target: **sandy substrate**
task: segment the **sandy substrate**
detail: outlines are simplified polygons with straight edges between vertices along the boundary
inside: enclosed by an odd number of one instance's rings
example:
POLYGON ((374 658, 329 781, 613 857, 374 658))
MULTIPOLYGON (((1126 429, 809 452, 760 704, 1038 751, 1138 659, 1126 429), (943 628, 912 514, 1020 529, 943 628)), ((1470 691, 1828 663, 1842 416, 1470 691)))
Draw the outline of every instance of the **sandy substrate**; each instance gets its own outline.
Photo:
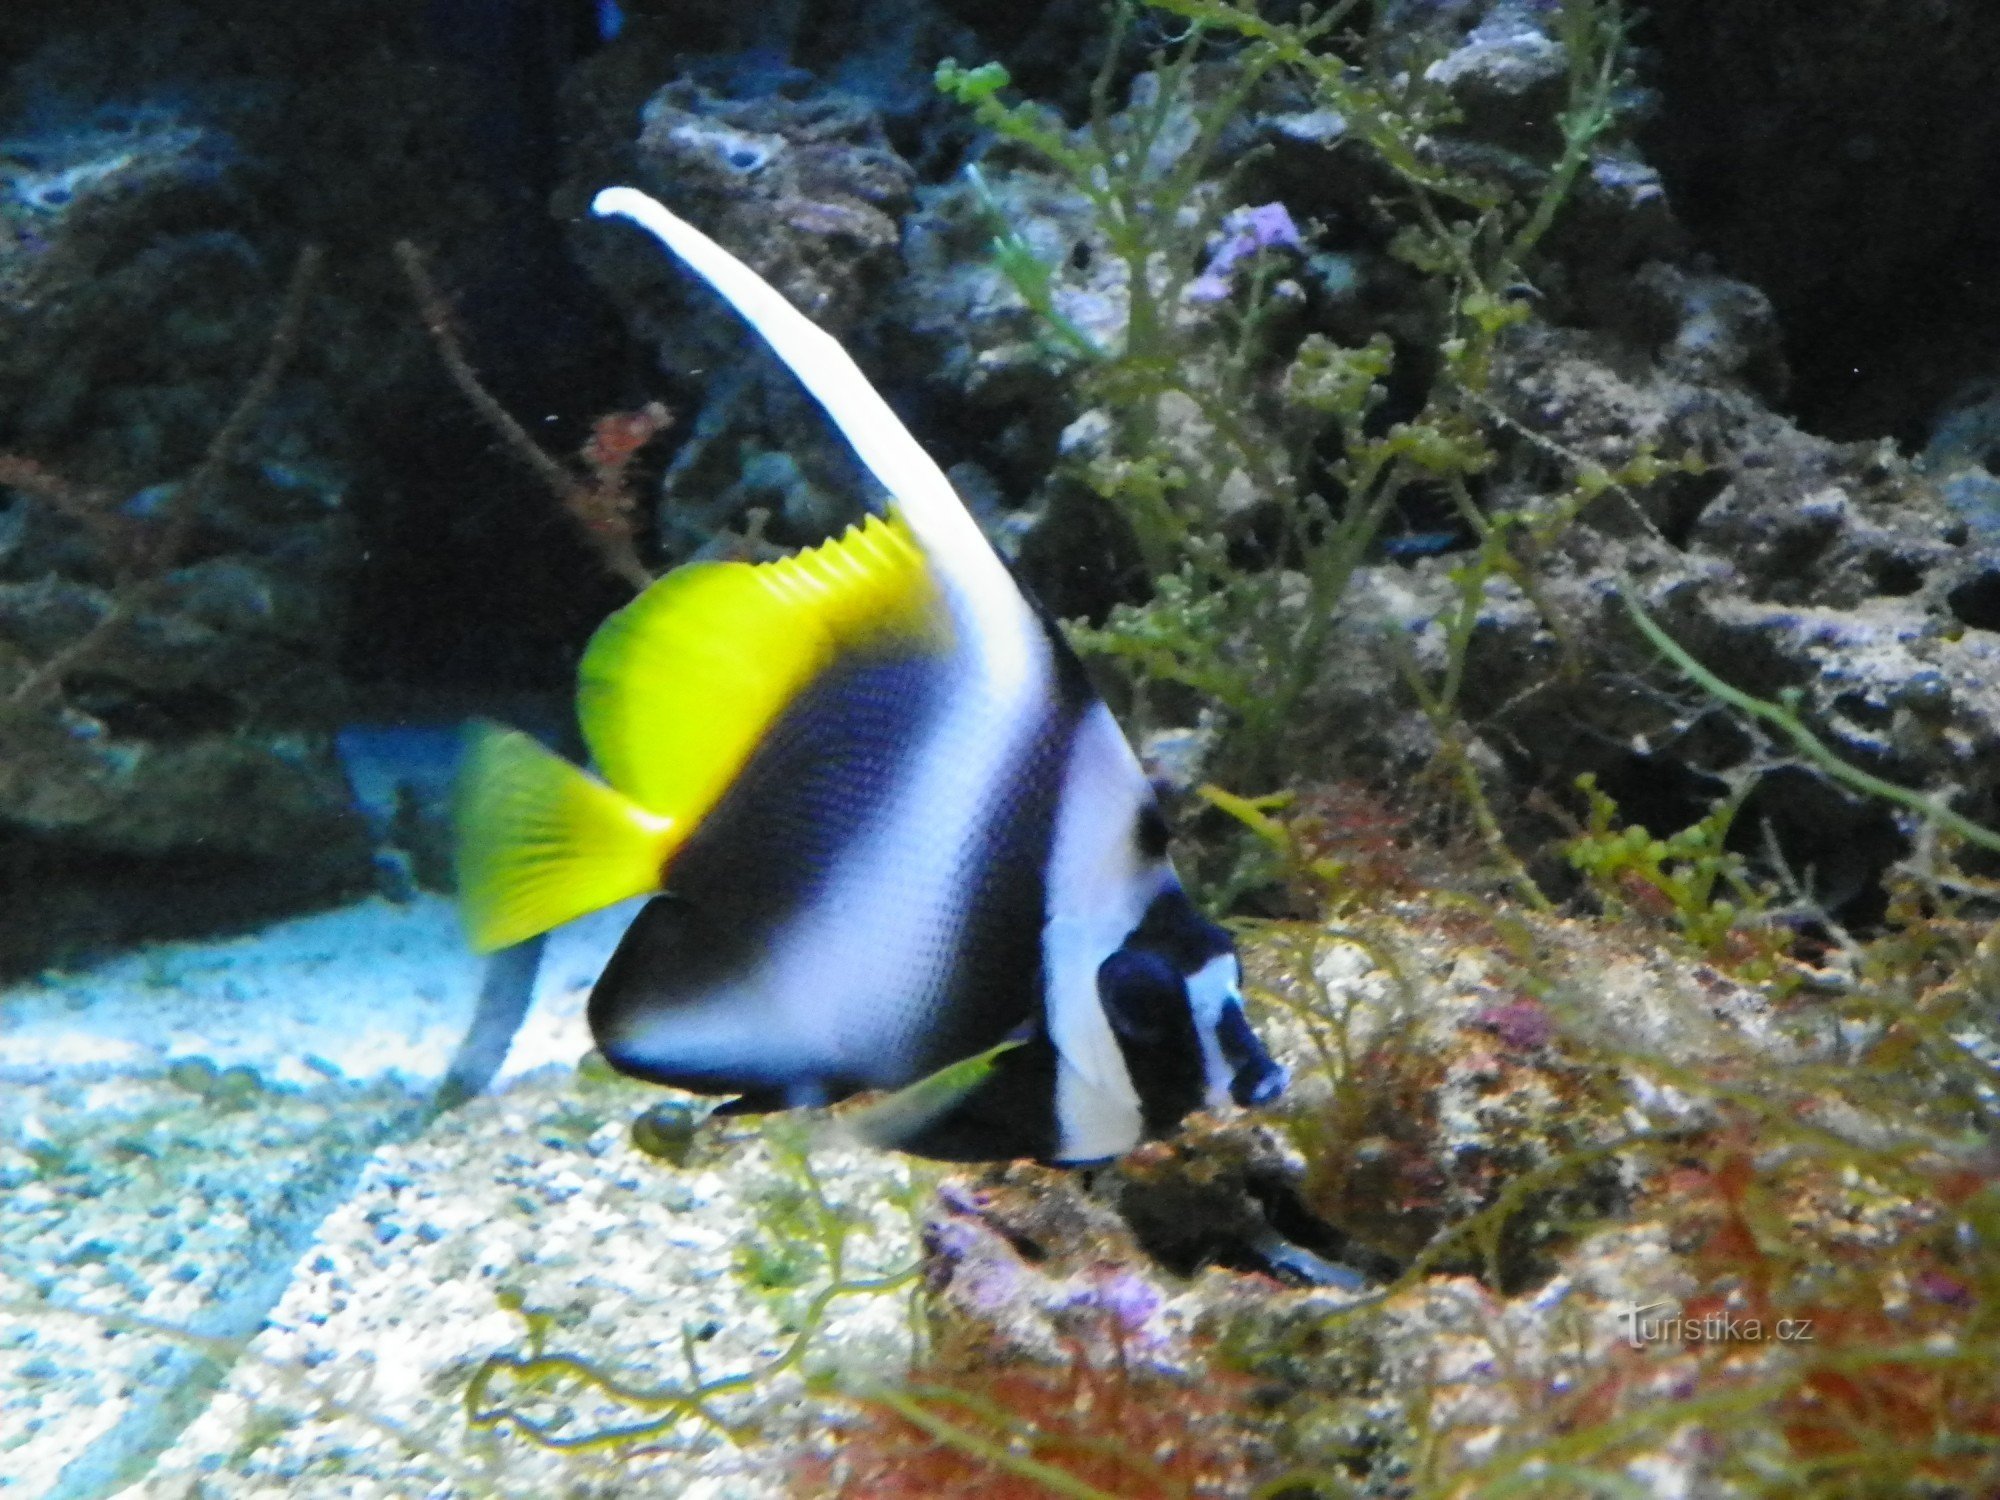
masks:
MULTIPOLYGON (((629 1123, 664 1091, 577 1074, 586 988, 623 924, 616 913, 569 931, 546 953, 534 1003, 494 1090, 439 1119, 424 1104, 469 1025, 480 974, 442 900, 372 901, 220 943, 171 945, 0 993, 0 1493, 66 1500, 116 1493, 165 1497, 607 1494, 639 1481, 647 1494, 763 1496, 781 1487, 767 1451, 742 1448, 720 1429, 783 1435, 812 1367, 834 1357, 871 1366, 898 1359, 910 1336, 903 1292, 835 1298, 809 1359, 709 1402, 710 1417, 668 1424, 639 1453, 555 1452, 468 1421, 463 1397, 481 1360, 526 1349, 526 1312, 543 1314, 546 1343, 644 1388, 755 1371, 782 1352, 831 1270, 800 1230, 801 1170, 752 1128, 707 1129, 684 1168, 639 1153, 629 1123)), ((916 1258, 909 1169, 899 1160, 820 1147, 810 1157, 828 1200, 849 1207, 848 1277, 904 1269, 916 1258)), ((529 1407, 578 1431, 647 1414, 587 1397, 529 1407)))
MULTIPOLYGON (((183 1057, 254 1068, 266 1083, 310 1087, 330 1081, 399 1080, 417 1090, 437 1083, 471 1021, 482 970, 480 961, 467 950, 449 901, 427 894, 401 904, 378 898, 221 942, 159 944, 82 971, 50 971, 31 983, 0 991, 0 1082, 154 1073, 183 1057)), ((632 914, 621 907, 572 925, 552 939, 542 962, 535 1001, 503 1075, 512 1077, 546 1064, 571 1065, 590 1045, 581 1020, 581 998, 632 914)))

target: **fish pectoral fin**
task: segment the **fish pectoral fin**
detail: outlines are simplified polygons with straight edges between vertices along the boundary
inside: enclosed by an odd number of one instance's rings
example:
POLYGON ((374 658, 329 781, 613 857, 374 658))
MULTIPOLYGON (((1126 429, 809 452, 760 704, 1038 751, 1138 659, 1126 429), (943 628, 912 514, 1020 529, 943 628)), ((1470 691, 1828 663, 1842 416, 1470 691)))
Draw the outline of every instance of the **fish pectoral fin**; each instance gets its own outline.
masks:
POLYGON ((801 1101, 795 1099, 788 1088, 776 1087, 748 1091, 727 1099, 709 1111, 711 1118, 734 1118, 783 1112, 798 1105, 801 1101))
POLYGON ((474 949, 484 952, 510 946, 593 911, 658 888, 665 863, 684 835, 673 819, 657 816, 521 733, 489 725, 477 726, 459 783, 455 812, 457 877, 461 915, 474 949))
POLYGON ((951 1064, 877 1100, 840 1114, 837 1128, 848 1139, 882 1150, 901 1149, 959 1106, 988 1081, 1002 1057, 1027 1043, 1028 1036, 1018 1031, 992 1047, 951 1064))
POLYGON ((680 567, 608 619, 593 636, 579 668, 578 710, 585 741, 608 782, 650 812, 694 826, 712 809, 781 713, 836 660, 853 653, 914 651, 943 642, 944 619, 923 553, 901 519, 871 517, 835 539, 772 563, 697 563, 680 567))

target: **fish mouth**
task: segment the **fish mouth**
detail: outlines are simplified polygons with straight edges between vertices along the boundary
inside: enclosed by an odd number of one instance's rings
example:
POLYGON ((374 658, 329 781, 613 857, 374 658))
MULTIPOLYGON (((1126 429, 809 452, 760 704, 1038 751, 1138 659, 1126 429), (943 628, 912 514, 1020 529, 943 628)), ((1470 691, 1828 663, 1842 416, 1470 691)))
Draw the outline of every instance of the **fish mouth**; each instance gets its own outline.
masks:
POLYGON ((1288 1071, 1271 1057, 1249 1024, 1239 1002, 1232 1000, 1225 1003, 1216 1030, 1224 1061, 1231 1069, 1230 1096, 1239 1107, 1255 1107, 1270 1103, 1283 1093, 1289 1082, 1288 1071))
POLYGON ((1270 1103, 1282 1095, 1289 1083, 1288 1071, 1281 1065, 1266 1057, 1260 1066, 1242 1069, 1234 1075, 1230 1086, 1232 1099, 1240 1106, 1247 1107, 1263 1106, 1270 1103))

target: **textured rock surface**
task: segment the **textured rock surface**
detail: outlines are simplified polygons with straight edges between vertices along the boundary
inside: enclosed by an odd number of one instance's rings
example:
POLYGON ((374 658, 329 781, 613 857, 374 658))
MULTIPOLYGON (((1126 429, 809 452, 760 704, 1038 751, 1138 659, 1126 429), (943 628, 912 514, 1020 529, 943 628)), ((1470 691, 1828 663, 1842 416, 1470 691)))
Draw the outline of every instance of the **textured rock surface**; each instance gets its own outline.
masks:
MULTIPOLYGON (((1989 816, 2000 790, 1992 771, 2000 741, 2000 687, 1989 646, 1996 619, 1985 607, 1995 562, 1927 481, 1884 445, 1839 445, 1808 435, 1769 409, 1747 384, 1689 375, 1672 355, 1686 340, 1671 333, 1656 364, 1631 368, 1629 345, 1551 329, 1522 336, 1509 352, 1504 378, 1524 423, 1585 461, 1604 462, 1641 441, 1708 460, 1706 473, 1668 477, 1632 498, 1604 497, 1549 559, 1539 587, 1546 620, 1517 600, 1483 619, 1475 703, 1498 748, 1531 779, 1554 787, 1589 769, 1658 826, 1683 826, 1729 777, 1776 770, 1752 812, 1771 823, 1796 872, 1816 867, 1835 907, 1863 890, 1904 845, 1885 807, 1865 808, 1814 770, 1791 766, 1791 746, 1745 734, 1649 657, 1622 620, 1615 594, 1628 578, 1686 648, 1738 686, 1766 697, 1796 689, 1803 712, 1845 758, 1880 775, 1940 795, 1975 817, 1989 816), (1604 673, 1639 669, 1654 688, 1606 693, 1604 673), (1560 680, 1579 650, 1593 671, 1577 684, 1560 680)), ((1754 299, 1736 302, 1751 322, 1721 342, 1754 349, 1763 317, 1754 299)), ((1413 588, 1441 584, 1442 559, 1413 565, 1413 588)), ((1532 505, 1530 480, 1513 491, 1503 478, 1492 503, 1532 505)))
MULTIPOLYGON (((555 955, 502 1087, 437 1120, 418 1108, 445 1049, 409 1012, 447 954, 441 909, 373 906, 309 922, 256 943, 168 951, 154 977, 163 1048, 129 974, 113 971, 4 999, 27 1056, 0 1102, 0 1490, 83 1500, 133 1478, 145 1497, 612 1494, 647 1486, 703 1497, 815 1494, 914 1457, 871 1423, 868 1395, 921 1359, 917 1386, 1037 1402, 1034 1420, 1061 1418, 1075 1383, 1144 1403, 1147 1438, 1196 1455, 1216 1494, 1238 1493, 1276 1472, 1396 1464, 1423 1445, 1470 1465, 1619 1359, 1630 1306, 1688 1298, 1705 1273, 1684 1202, 1616 1143, 1651 1139, 1655 1163, 1685 1161, 1751 1099, 1785 1100, 1862 1036, 1766 998, 1652 928, 1530 916, 1462 892, 1387 897, 1344 924, 1274 926, 1247 950, 1259 1023, 1297 1082, 1273 1110, 1208 1119, 1097 1174, 1008 1165, 943 1174, 820 1138, 802 1168, 796 1132, 714 1121, 696 1133, 680 1166, 634 1150, 630 1122, 662 1092, 579 1068, 582 998, 614 923, 555 955), (641 1391, 764 1371, 708 1398, 739 1441, 698 1420, 669 1421, 638 1443, 561 1453, 467 1424, 466 1390, 486 1359, 568 1354, 641 1391), (775 1369, 832 1279, 810 1226, 839 1222, 847 1278, 923 1268, 921 1278, 831 1299, 798 1364, 775 1369), (1420 1253, 1433 1260, 1385 1302, 1324 1284, 1342 1267, 1392 1277, 1420 1253), (203 1047, 199 1014, 228 1006, 271 1024, 203 1047), (1507 1228, 1489 1241, 1453 1233, 1504 1205, 1507 1228), (863 1399, 829 1399, 818 1375, 863 1399), (914 1295, 928 1335, 912 1343, 914 1295)), ((572 1384, 539 1395, 501 1371, 485 1400, 576 1434, 657 1414, 572 1384)), ((1921 1128, 1823 1095, 1813 1123, 1888 1148, 1921 1128)), ((1717 1456, 1651 1433, 1622 1459, 1678 1475, 1717 1456)), ((1705 1371, 1699 1350, 1662 1352, 1650 1374, 1668 1394, 1705 1371)), ((1793 1222, 1844 1226, 1859 1188, 1793 1222)), ((1904 1212, 1878 1192, 1864 1225, 1904 1212)))
MULTIPOLYGON (((683 1494, 761 1496, 779 1492, 781 1478, 697 1422, 667 1433, 650 1460, 567 1458, 467 1429, 461 1393, 481 1357, 523 1350, 525 1329, 504 1298, 551 1313, 554 1344, 642 1384, 684 1378, 680 1339, 689 1331, 704 1378, 751 1368, 782 1350, 825 1270, 770 1226, 805 1186, 751 1127, 707 1132, 684 1171, 636 1152, 629 1122, 659 1091, 578 1077, 582 994, 618 924, 595 923, 551 953, 501 1091, 433 1122, 422 1105, 468 1018, 474 973, 441 902, 332 912, 232 944, 155 949, 148 971, 118 965, 0 996, 10 1040, 0 1121, 0 1186, 11 1209, 0 1229, 0 1490, 25 1496, 100 1496, 143 1474, 138 1494, 407 1495, 418 1476, 444 1493, 542 1494, 548 1485, 644 1475, 683 1494)), ((838 1299, 809 1365, 714 1407, 732 1421, 789 1431, 806 1374, 832 1359, 893 1366, 909 1345, 907 1297, 891 1293, 838 1299)), ((823 1148, 812 1157, 821 1189, 854 1212, 846 1274, 904 1270, 917 1253, 906 1167, 897 1160, 823 1148)))
POLYGON ((439 149, 464 103, 453 76, 390 55, 416 32, 367 19, 365 3, 345 7, 352 34, 329 40, 340 6, 310 16, 113 3, 74 25, 46 9, 9 27, 9 66, 0 88, 0 712, 0 868, 24 904, 0 944, 0 966, 10 970, 132 939, 246 922, 354 893, 370 882, 368 835, 353 814, 328 738, 345 702, 341 675, 367 516, 385 504, 383 421, 431 358, 384 250, 393 236, 480 216, 480 195, 439 149), (309 241, 326 256, 277 384, 197 485, 189 486, 268 354, 294 262, 309 241), (33 675, 88 639, 55 683, 33 675), (90 634, 115 609, 130 615, 106 633, 90 634))
MULTIPOLYGON (((1783 968, 1768 992, 1639 917, 1596 924, 1511 911, 1459 871, 1423 898, 1402 878, 1348 897, 1337 926, 1266 929, 1250 955, 1265 1024, 1297 1083, 1265 1116, 1206 1121, 1093 1177, 1017 1167, 961 1175, 921 1202, 903 1165, 832 1148, 814 1154, 822 1190, 854 1217, 852 1273, 923 1265, 934 1373, 967 1379, 1130 1366, 1158 1413, 1228 1403, 1238 1468, 1288 1464, 1393 1491, 1415 1471, 1473 1474, 1544 1425, 1568 1442, 1633 1393, 1665 1409, 1781 1367, 1783 1351, 1627 1350, 1621 1312, 1758 1288, 1756 1259, 1812 1235, 1806 1289, 1861 1264, 1904 1310, 1971 1305, 1965 1285, 1868 1252, 1910 1230, 1923 1255, 1975 1254, 1978 1235, 1925 1234, 1994 1174, 1962 1140, 1991 1113, 1990 1075, 1957 1114, 1863 1108, 1903 1077, 1950 957, 1910 958, 1878 1012, 1839 1003, 1868 979, 1862 959, 1783 968), (1700 1219, 1718 1183, 1782 1172, 1834 1141, 1824 1184, 1769 1202, 1765 1237, 1700 1219), (1883 1161, 1921 1189, 1926 1155, 1963 1169, 1921 1209, 1866 1177, 1883 1161), (1379 1306, 1337 1287, 1419 1268, 1379 1306)), ((776 1138, 711 1129, 678 1169, 633 1151, 629 1118, 658 1095, 579 1073, 576 966, 553 977, 501 1091, 435 1123, 413 1112, 465 1023, 473 982, 435 902, 370 908, 235 947, 163 949, 1 998, 0 1486, 77 1500, 142 1469, 142 1495, 777 1494, 797 1448, 836 1463, 871 1441, 849 1406, 820 1403, 804 1375, 894 1376, 912 1347, 902 1291, 837 1300, 823 1342, 798 1369, 716 1400, 747 1446, 691 1421, 654 1433, 638 1452, 559 1454, 467 1426, 462 1401, 480 1361, 547 1341, 643 1385, 751 1370, 788 1350, 823 1270, 790 1227, 811 1192, 776 1138)), ((1760 855, 1766 827, 1811 901, 1859 924, 1880 915, 1882 871, 1914 842, 1908 822, 1849 795, 1658 668, 1623 622, 1614 591, 1632 586, 1698 655, 1753 692, 1798 691, 1800 710, 1855 762, 1992 816, 2000 796, 2000 558, 1976 514, 1987 427, 1967 403, 1952 502, 1888 449, 1821 440, 1786 419, 1785 304, 1696 260, 1653 173, 1624 146, 1593 159, 1529 297, 1542 315, 1508 339, 1488 415, 1499 461, 1476 480, 1490 514, 1529 513, 1587 462, 1615 469, 1643 442, 1707 466, 1598 499, 1534 559, 1533 593, 1497 577, 1482 596, 1464 697, 1490 790, 1554 851, 1573 774, 1593 770, 1630 817, 1679 828, 1736 781, 1759 780, 1739 822, 1760 855)), ((779 96, 750 105, 694 67, 662 93, 659 74, 598 120, 596 150, 689 190, 689 206, 840 327, 941 435, 939 451, 976 495, 1021 499, 1100 432, 981 248, 985 209, 963 181, 916 187, 911 117, 786 70, 779 96)), ((59 781, 0 775, 0 794, 50 798, 49 828, 100 820, 174 869, 182 844, 143 777, 173 771, 221 798, 216 840, 260 859, 290 849, 258 808, 309 821, 328 768, 308 739, 269 737, 250 748, 300 770, 275 785, 177 761, 121 683, 159 684, 176 724, 288 661, 316 618, 252 563, 304 521, 259 519, 281 484, 260 456, 166 617, 132 633, 36 754, 96 757, 140 788, 78 812, 59 781)), ((852 477, 815 412, 754 358, 728 314, 601 225, 580 243, 690 398, 668 491, 714 500, 662 549, 677 556, 766 509, 778 541, 804 540, 846 514, 852 477)), ((1420 278, 1392 255, 1341 123, 1290 99, 1269 119, 1255 195, 1319 224, 1296 281, 1311 313, 1346 342, 1387 331, 1407 355, 1436 337, 1420 278)), ((1297 771, 1415 770, 1437 749, 1429 720, 1395 708, 1406 670, 1443 667, 1457 555, 1364 567, 1343 603, 1324 759, 1297 771)), ((1450 41, 1435 64, 1468 118, 1463 160, 1542 150, 1556 58, 1530 4, 1400 6, 1450 41)), ((987 186, 1054 273, 1066 313, 1108 337, 1121 320, 1120 289, 1072 189, 995 152, 987 186)), ((18 501, 0 519, 24 571, 0 586, 0 616, 41 653, 102 601, 89 550, 18 501)), ((1725 1460, 1764 1461, 1785 1430, 1753 1408, 1720 1438, 1636 1427, 1603 1471, 1637 1493, 1720 1493, 1725 1460)), ((90 204, 103 136, 8 167, 25 215, 90 204)), ((1075 104, 1081 11, 1056 4, 1006 23, 1075 104)), ((154 143, 167 178, 204 163, 225 203, 235 169, 215 139, 135 122, 118 139, 154 143)), ((1939 1022, 1955 1055, 1990 1059, 1991 966, 1966 978, 1977 1012, 1939 1022)), ((530 1409, 591 1426, 632 1412, 573 1394, 530 1409)), ((1967 1330, 1916 1319, 1909 1336, 1943 1359, 1967 1330)), ((15 230, 16 287, 37 296, 30 238, 15 230)), ((1944 922, 1898 935, 1949 952, 1944 922)))
MULTIPOLYGON (((578 211, 605 181, 630 180, 688 216, 742 257, 816 320, 849 342, 899 270, 900 222, 913 190, 914 170, 890 142, 879 111, 859 94, 833 85, 751 99, 732 99, 684 76, 655 90, 637 107, 636 140, 628 90, 579 87, 590 130, 560 201, 578 211)), ((817 541, 852 517, 868 487, 851 455, 789 375, 748 339, 738 318, 629 229, 589 225, 575 236, 579 253, 671 377, 688 381, 694 408, 680 425, 686 436, 662 481, 661 542, 670 557, 684 556, 746 526, 748 512, 761 509, 771 537, 788 545, 817 541)))
POLYGON ((22 832, 101 851, 147 855, 192 848, 268 861, 305 844, 334 864, 355 851, 337 770, 312 724, 326 721, 336 702, 332 672, 350 542, 341 458, 309 424, 280 432, 269 411, 184 522, 164 518, 265 354, 278 316, 287 263, 244 233, 257 212, 238 144, 219 129, 141 106, 111 127, 111 109, 7 143, 16 165, 0 186, 0 206, 15 230, 0 252, 0 433, 13 452, 85 493, 82 520, 37 496, 33 482, 9 490, 0 517, 0 693, 12 694, 40 666, 75 645, 111 610, 126 577, 151 573, 118 549, 165 544, 147 530, 158 523, 182 534, 164 586, 66 673, 57 692, 6 705, 0 727, 8 773, 0 787, 0 820, 22 832))

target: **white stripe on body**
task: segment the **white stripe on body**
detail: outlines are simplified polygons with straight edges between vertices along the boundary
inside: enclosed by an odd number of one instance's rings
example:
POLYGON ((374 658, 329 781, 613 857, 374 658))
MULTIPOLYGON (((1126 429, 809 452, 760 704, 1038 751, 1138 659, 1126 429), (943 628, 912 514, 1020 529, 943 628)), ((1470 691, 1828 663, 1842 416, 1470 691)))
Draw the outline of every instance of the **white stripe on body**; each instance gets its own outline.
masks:
POLYGON ((1055 1100, 1059 1161, 1089 1161, 1122 1154, 1140 1141, 1143 1127, 1139 1097, 1097 990, 1097 970, 1142 920, 1147 908, 1173 878, 1165 860, 1144 860, 1137 846, 1138 815, 1152 793, 1135 756, 1105 704, 1094 702, 1080 724, 1058 803, 1048 878, 1048 918, 1044 931, 1048 1023, 1059 1057, 1055 1100))
POLYGON ((1241 1004, 1241 964, 1235 952, 1218 955, 1186 979, 1186 987, 1203 1058, 1205 1087, 1205 1107, 1211 1110, 1225 1109, 1232 1103, 1230 1088, 1233 1072, 1222 1055, 1218 1032, 1224 1007, 1230 1003, 1241 1004))
POLYGON ((836 1060, 854 1076, 888 1085, 911 1081, 906 1071, 931 1018, 922 1004, 950 975, 973 863, 980 856, 986 828, 1055 699, 1051 655, 1041 624, 946 478, 840 345, 733 254, 640 192, 614 187, 596 196, 593 212, 628 218, 651 233, 726 299, 797 375, 892 498, 927 556, 954 628, 948 704, 914 760, 915 772, 862 845, 840 863, 829 889, 753 972, 702 1001, 670 1011, 656 1023, 657 1046, 647 1044, 645 1025, 634 1027, 634 1043, 691 1070, 725 1071, 747 1051, 777 1074, 836 1060))
MULTIPOLYGON (((929 1017, 916 1004, 949 974, 971 870, 991 817, 1055 698, 1050 649, 1039 622, 949 482, 840 345, 727 250, 637 190, 613 187, 596 196, 593 212, 627 217, 650 232, 730 302, 802 381, 896 503, 931 564, 956 630, 952 696, 893 811, 837 873, 832 887, 753 974, 704 1002, 672 1012, 671 1056, 692 1068, 744 1055, 747 1044, 775 1073, 811 1059, 839 1058, 855 1077, 899 1084, 929 1017)), ((1094 703, 1080 726, 1057 809, 1044 934, 1049 1028, 1059 1055, 1056 1105, 1060 1159, 1085 1160, 1123 1153, 1142 1133, 1138 1098, 1096 991, 1096 969, 1134 928, 1172 875, 1165 861, 1141 862, 1134 834, 1148 787, 1129 745, 1104 705, 1094 703)))
POLYGON ((767 976, 777 992, 794 998, 797 1023, 812 1028, 855 1075, 889 1087, 911 1081, 922 1071, 922 1047, 939 1022, 936 1010, 956 972, 980 863, 987 855, 991 821, 1025 762, 1052 702, 1052 677, 1045 642, 1031 682, 1015 692, 983 670, 976 652, 955 652, 949 700, 889 813, 837 868, 828 891, 789 930, 767 976))
POLYGON ((756 965, 700 999, 633 1020, 627 1033, 635 1050, 693 1072, 786 1079, 810 1072, 883 1087, 898 1087, 919 1077, 922 1045, 937 1026, 936 1007, 955 970, 978 860, 984 855, 994 802, 1023 761, 1049 700, 1045 667, 1039 689, 1008 698, 979 674, 970 653, 955 652, 951 693, 931 733, 912 752, 912 772, 867 834, 841 857, 822 893, 788 924, 756 965))

